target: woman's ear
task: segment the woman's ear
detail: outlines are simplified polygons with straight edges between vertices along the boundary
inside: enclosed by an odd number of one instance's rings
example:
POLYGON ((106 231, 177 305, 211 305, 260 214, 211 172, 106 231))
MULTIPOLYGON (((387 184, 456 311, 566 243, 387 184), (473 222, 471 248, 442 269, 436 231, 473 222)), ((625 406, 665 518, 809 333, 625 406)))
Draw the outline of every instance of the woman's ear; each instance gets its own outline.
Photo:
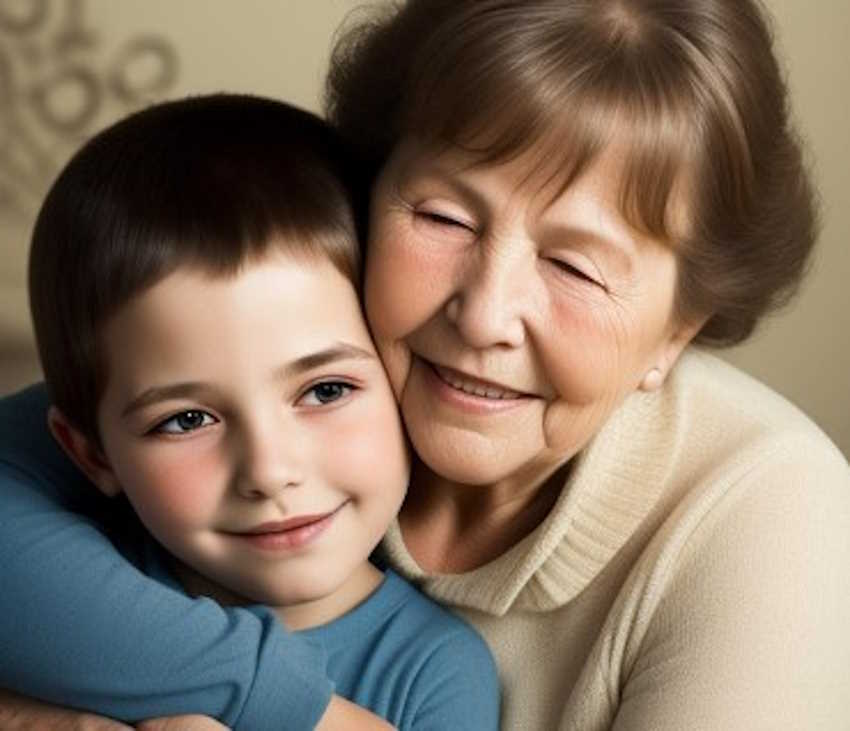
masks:
POLYGON ((101 449, 91 438, 86 436, 70 422, 58 408, 51 406, 48 411, 47 418, 48 429, 67 455, 75 464, 95 485, 102 492, 110 498, 122 492, 116 476, 101 449))
POLYGON ((648 368, 639 385, 640 390, 648 392, 658 390, 663 384, 669 372, 673 367, 684 349, 698 333, 709 317, 705 317, 678 326, 663 344, 661 349, 654 363, 648 368))

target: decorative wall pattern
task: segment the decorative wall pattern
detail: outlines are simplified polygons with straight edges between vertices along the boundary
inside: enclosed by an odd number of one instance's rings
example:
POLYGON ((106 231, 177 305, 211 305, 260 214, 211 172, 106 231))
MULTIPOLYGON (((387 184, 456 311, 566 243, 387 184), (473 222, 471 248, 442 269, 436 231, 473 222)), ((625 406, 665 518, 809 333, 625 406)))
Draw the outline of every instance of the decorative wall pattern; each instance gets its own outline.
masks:
POLYGON ((11 217, 29 219, 33 216, 48 186, 71 151, 94 131, 106 113, 114 117, 162 97, 175 85, 178 72, 178 55, 168 39, 158 34, 139 34, 108 45, 86 12, 86 0, 0 0, 0 220, 11 217))

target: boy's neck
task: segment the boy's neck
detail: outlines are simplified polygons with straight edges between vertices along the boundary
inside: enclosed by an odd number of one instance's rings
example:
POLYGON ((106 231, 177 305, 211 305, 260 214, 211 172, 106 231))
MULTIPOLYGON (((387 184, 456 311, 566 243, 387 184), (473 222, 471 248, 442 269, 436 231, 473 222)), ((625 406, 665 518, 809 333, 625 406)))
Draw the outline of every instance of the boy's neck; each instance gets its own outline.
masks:
MULTIPOLYGON (((307 629, 326 624, 346 614, 367 599, 380 585, 385 575, 367 560, 346 579, 346 581, 331 594, 311 601, 285 606, 269 606, 288 629, 295 631, 307 629)), ((216 584, 180 562, 175 560, 172 567, 185 591, 192 596, 206 596, 225 606, 234 606, 264 603, 237 594, 216 584)))
POLYGON ((273 607, 274 611, 286 627, 291 630, 302 630, 326 624, 346 614, 367 599, 380 585, 384 578, 384 574, 367 560, 335 591, 329 595, 312 601, 294 605, 273 607))

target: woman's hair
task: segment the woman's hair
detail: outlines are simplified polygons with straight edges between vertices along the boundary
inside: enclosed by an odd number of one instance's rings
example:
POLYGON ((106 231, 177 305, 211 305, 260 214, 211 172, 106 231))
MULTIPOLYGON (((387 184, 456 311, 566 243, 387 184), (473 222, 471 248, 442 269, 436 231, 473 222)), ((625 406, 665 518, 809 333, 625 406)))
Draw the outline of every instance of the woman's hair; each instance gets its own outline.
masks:
POLYGON ((273 250, 311 259, 328 260, 357 286, 360 268, 358 234, 366 209, 356 198, 366 187, 331 128, 314 115, 276 101, 241 95, 214 95, 164 103, 133 114, 95 136, 67 164, 45 198, 34 229, 29 262, 30 304, 38 348, 50 399, 82 432, 97 439, 96 413, 108 376, 98 341, 103 325, 120 307, 182 266, 191 267, 214 276, 234 276, 242 265, 273 250))
POLYGON ((565 189, 611 143, 625 156, 620 193, 621 210, 631 225, 670 244, 680 264, 675 310, 682 321, 709 316, 696 341, 724 346, 745 340, 764 314, 788 300, 801 280, 817 233, 815 196, 788 113, 787 90, 776 59, 766 14, 755 0, 410 0, 351 23, 337 39, 324 98, 329 121, 359 150, 365 168, 375 175, 402 139, 413 138, 426 145, 457 146, 479 155, 482 163, 502 162, 529 153, 547 165, 556 160, 565 189))

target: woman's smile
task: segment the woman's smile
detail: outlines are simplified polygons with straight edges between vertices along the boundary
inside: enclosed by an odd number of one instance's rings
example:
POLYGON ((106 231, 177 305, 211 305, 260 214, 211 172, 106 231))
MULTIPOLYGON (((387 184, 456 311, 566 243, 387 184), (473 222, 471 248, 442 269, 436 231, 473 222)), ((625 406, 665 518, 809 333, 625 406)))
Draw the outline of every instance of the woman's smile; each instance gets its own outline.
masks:
POLYGON ((489 415, 502 413, 527 406, 533 397, 517 392, 491 382, 472 377, 459 371, 434 364, 419 358, 414 358, 413 369, 421 372, 424 388, 430 396, 441 404, 471 415, 489 415))
POLYGON ((454 389, 461 391, 467 394, 490 400, 515 400, 520 398, 523 394, 494 383, 474 377, 457 370, 432 363, 430 365, 441 380, 454 389))

